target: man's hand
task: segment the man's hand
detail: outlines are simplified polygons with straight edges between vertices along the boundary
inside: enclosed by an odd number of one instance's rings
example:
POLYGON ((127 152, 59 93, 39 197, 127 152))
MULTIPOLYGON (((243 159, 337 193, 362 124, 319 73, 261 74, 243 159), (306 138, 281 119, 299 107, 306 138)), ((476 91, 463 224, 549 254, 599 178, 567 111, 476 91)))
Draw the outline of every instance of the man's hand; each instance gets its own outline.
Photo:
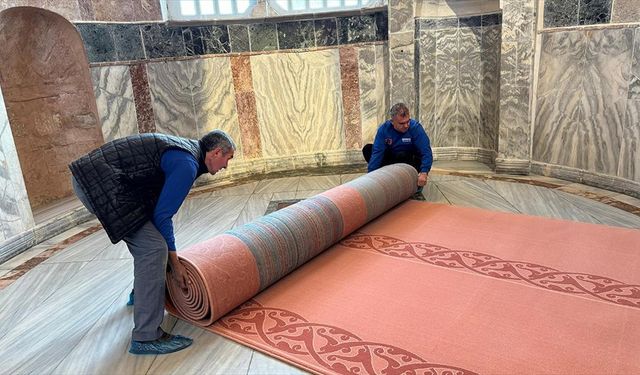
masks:
POLYGON ((170 273, 173 279, 177 282, 178 286, 182 289, 187 289, 187 284, 190 283, 187 277, 187 273, 185 267, 181 264, 175 251, 169 251, 169 259, 171 272, 170 273))
POLYGON ((421 187, 427 185, 428 173, 425 172, 421 172, 418 176, 417 185, 421 187))

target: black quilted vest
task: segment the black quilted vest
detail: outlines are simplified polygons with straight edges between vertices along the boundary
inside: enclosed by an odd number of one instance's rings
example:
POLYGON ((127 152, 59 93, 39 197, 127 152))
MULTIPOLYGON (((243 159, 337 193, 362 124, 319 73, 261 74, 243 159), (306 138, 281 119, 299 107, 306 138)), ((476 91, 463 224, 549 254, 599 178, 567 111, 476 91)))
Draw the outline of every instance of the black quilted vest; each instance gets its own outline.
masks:
POLYGON ((153 217, 154 210, 164 183, 164 173, 161 168, 161 157, 164 151, 171 149, 178 149, 191 153, 199 162, 198 177, 207 171, 199 141, 167 135, 146 133, 118 139, 107 143, 70 164, 70 169, 86 195, 96 215, 113 243, 117 243, 128 234, 137 230, 153 217))

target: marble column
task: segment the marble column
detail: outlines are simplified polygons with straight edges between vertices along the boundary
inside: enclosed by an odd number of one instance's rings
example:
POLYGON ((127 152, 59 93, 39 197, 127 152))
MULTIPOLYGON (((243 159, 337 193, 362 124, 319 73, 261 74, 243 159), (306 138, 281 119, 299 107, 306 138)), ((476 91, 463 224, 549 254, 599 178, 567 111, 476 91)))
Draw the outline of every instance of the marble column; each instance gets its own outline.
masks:
POLYGON ((417 117, 416 108, 415 59, 415 39, 414 0, 389 0, 388 5, 388 27, 389 33, 388 37, 389 59, 389 101, 390 105, 399 102, 404 102, 410 110, 413 118, 417 117))
POLYGON ((531 102, 533 74, 532 69, 535 27, 535 0, 504 0, 503 5, 501 57, 500 114, 498 153, 496 160, 496 171, 503 172, 528 174, 530 167, 531 123, 531 102))
POLYGON ((0 90, 0 250, 3 249, 2 243, 13 237, 34 228, 34 222, 29 202, 20 164, 6 110, 3 96, 0 90))

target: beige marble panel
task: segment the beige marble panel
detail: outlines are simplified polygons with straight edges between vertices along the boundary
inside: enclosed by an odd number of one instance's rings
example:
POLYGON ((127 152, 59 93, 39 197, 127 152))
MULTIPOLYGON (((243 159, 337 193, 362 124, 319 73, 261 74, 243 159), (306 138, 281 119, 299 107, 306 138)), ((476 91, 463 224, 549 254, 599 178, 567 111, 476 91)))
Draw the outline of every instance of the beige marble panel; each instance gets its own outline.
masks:
POLYGON ((489 13, 500 11, 501 7, 501 0, 458 0, 454 1, 448 0, 415 0, 415 11, 416 17, 459 17, 467 15, 471 15, 489 13))
POLYGON ((263 152, 263 156, 270 157, 343 149, 345 145, 343 124, 341 86, 338 49, 299 53, 268 54, 252 56, 251 63, 263 152))
POLYGON ((640 3, 636 0, 615 0, 612 5, 611 23, 617 23, 640 22, 640 3))
POLYGON ((359 75, 360 97, 360 106, 362 129, 362 138, 363 144, 372 143, 379 125, 386 120, 387 107, 385 86, 386 74, 385 75, 386 66, 385 61, 386 49, 384 45, 373 45, 369 46, 364 46, 359 49, 359 75))
POLYGON ((106 66, 104 67, 96 67, 91 69, 95 95, 104 141, 108 142, 115 139, 139 133, 138 132, 137 120, 133 93, 133 89, 128 66, 106 66))
POLYGON ((153 113, 155 118, 156 130, 161 133, 181 136, 194 139, 198 137, 191 88, 193 69, 190 69, 192 62, 188 61, 170 61, 147 64, 147 68, 153 113))
POLYGON ((233 84, 233 80, 229 57, 216 57, 212 58, 192 60, 187 64, 190 72, 191 85, 196 122, 198 138, 203 136, 208 132, 215 129, 220 129, 228 133, 236 143, 237 149, 234 155, 234 159, 239 160, 243 159, 241 136, 241 130, 238 124, 238 116, 236 110, 235 94, 233 84))

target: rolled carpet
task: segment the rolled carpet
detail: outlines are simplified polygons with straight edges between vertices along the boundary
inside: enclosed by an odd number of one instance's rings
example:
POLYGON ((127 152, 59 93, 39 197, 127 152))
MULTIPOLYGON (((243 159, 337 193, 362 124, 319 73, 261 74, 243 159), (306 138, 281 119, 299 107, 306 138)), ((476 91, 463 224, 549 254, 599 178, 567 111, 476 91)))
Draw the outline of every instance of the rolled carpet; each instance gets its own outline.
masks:
POLYGON ((365 224, 411 196, 416 190, 417 171, 407 164, 394 164, 382 168, 320 194, 260 218, 243 226, 225 232, 208 240, 180 251, 180 258, 186 269, 191 283, 187 290, 183 290, 168 279, 167 308, 171 313, 200 326, 209 326, 221 317, 365 224))

